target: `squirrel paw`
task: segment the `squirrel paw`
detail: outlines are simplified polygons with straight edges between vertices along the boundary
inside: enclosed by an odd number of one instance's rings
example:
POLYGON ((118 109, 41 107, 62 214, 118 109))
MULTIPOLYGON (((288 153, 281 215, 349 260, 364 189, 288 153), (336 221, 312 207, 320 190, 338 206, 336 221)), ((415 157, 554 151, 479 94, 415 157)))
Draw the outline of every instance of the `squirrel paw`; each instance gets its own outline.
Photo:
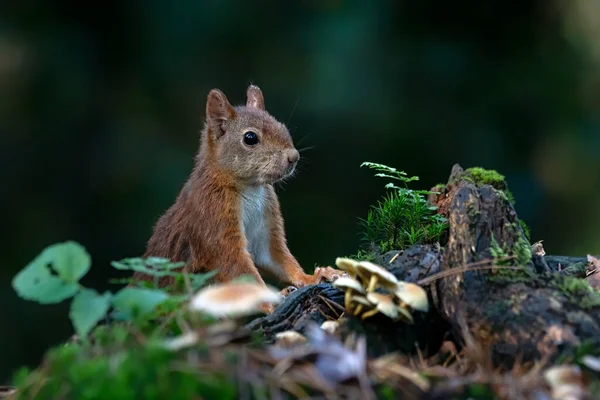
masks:
POLYGON ((289 286, 280 291, 280 294, 285 297, 286 297, 295 291, 299 289, 298 288, 294 286, 289 286))
POLYGON ((266 314, 271 314, 274 312, 275 308, 274 304, 264 303, 259 308, 260 311, 266 314))
POLYGON ((329 267, 317 267, 315 270, 313 275, 315 276, 317 283, 321 283, 327 281, 332 282, 339 278, 343 276, 348 276, 344 271, 337 270, 328 266, 329 267))

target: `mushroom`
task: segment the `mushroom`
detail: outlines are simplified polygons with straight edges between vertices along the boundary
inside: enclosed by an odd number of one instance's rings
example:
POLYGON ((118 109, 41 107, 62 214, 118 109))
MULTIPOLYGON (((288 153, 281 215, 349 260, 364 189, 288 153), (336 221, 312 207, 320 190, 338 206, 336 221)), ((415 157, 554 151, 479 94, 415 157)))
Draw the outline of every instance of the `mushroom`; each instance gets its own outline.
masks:
POLYGON ((551 389, 553 398, 558 399, 577 399, 582 398, 584 382, 581 369, 576 365, 559 365, 548 368, 543 374, 544 378, 550 387, 551 389))
POLYGON ((321 328, 322 329, 327 332, 331 334, 335 334, 335 333, 339 327, 339 322, 337 321, 329 320, 322 323, 321 328))
POLYGON ((177 351, 195 345, 198 341, 199 338, 197 332, 189 331, 173 338, 165 340, 162 345, 167 349, 173 351, 177 351))
POLYGON ((297 332, 292 330, 281 332, 275 335, 276 340, 276 344, 282 347, 290 347, 297 344, 305 343, 307 340, 307 338, 301 334, 297 332))
POLYGON ((203 288, 192 297, 189 307, 193 311, 198 311, 203 312, 214 317, 222 317, 224 316, 237 317, 253 314, 260 310, 261 305, 265 304, 278 304, 282 299, 280 293, 271 287, 257 283, 241 282, 231 282, 229 283, 217 284, 203 288))
POLYGON ((372 292, 377 284, 377 283, 381 283, 385 287, 397 287, 398 281, 396 277, 388 271, 380 266, 370 262, 366 261, 360 261, 356 266, 358 273, 368 284, 367 289, 366 289, 368 293, 372 292))
POLYGON ((362 294, 366 292, 365 291, 361 284, 356 279, 348 277, 340 277, 333 282, 332 285, 337 288, 341 289, 345 291, 344 303, 346 308, 349 308, 350 302, 350 297, 355 291, 362 294))
POLYGON ((348 258, 338 257, 335 262, 337 267, 341 270, 347 272, 350 277, 354 278, 357 276, 358 272, 356 268, 358 262, 352 259, 348 258))
POLYGON ((411 313, 410 313, 402 304, 397 306, 397 311, 403 316, 411 323, 415 322, 414 321, 411 313))
POLYGON ((358 315, 362 309, 363 305, 371 309, 374 307, 374 304, 370 303, 365 296, 355 295, 350 298, 350 303, 358 303, 358 307, 354 311, 353 315, 358 315))
POLYGON ((366 312, 361 317, 363 320, 380 312, 389 317, 394 319, 398 317, 398 306, 394 302, 392 296, 378 293, 367 293, 367 300, 377 306, 374 309, 366 312))
POLYGON ((426 291, 420 286, 416 284, 407 282, 398 282, 398 283, 394 291, 394 293, 401 301, 409 306, 413 309, 425 312, 427 312, 429 308, 428 299, 426 291))

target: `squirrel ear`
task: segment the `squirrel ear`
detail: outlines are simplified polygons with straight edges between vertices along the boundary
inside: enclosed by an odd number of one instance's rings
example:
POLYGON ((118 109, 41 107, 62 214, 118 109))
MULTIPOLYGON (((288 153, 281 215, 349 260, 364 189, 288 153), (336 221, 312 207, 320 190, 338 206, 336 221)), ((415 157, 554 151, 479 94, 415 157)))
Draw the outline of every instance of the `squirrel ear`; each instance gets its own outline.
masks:
POLYGON ((247 90, 247 107, 251 107, 263 110, 265 109, 264 98, 261 90, 258 86, 250 85, 247 90))
POLYGON ((235 112, 224 93, 217 89, 212 89, 208 95, 206 106, 206 112, 207 122, 219 131, 216 132, 220 135, 225 134, 224 125, 225 122, 235 117, 235 112))

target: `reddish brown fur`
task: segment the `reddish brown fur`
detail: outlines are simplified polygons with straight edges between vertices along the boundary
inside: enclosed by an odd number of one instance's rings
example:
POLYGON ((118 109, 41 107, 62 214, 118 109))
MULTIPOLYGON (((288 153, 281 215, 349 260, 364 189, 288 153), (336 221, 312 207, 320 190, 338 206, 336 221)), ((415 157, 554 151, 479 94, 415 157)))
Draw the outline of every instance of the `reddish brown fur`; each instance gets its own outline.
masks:
MULTIPOLYGON (((219 269, 216 281, 225 282, 243 274, 250 274, 260 282, 264 283, 247 248, 248 243, 241 229, 241 193, 245 188, 265 186, 265 212, 269 236, 269 246, 271 258, 279 267, 270 269, 282 281, 298 287, 319 282, 324 279, 333 280, 342 273, 329 267, 317 269, 314 275, 306 275, 287 247, 282 216, 273 184, 291 174, 297 161, 297 152, 287 129, 264 110, 264 100, 259 87, 250 86, 247 92, 248 100, 246 106, 232 107, 223 93, 215 89, 208 94, 206 109, 206 123, 201 135, 201 143, 193 170, 173 205, 158 219, 144 255, 169 258, 173 261, 184 261, 188 272, 199 272, 219 269), (242 144, 243 134, 250 128, 259 135, 259 145, 253 147, 242 144)), ((150 279, 146 275, 136 274, 137 279, 150 279)), ((169 280, 162 280, 161 285, 169 284, 169 280)))

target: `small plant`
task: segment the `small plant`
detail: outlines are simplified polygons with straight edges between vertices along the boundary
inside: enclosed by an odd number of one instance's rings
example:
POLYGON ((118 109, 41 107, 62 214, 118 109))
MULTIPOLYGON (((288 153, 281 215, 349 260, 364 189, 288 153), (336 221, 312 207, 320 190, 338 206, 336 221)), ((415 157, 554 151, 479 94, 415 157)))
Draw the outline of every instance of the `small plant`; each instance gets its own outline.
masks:
POLYGON ((408 177, 405 172, 380 164, 368 162, 363 162, 360 167, 366 166, 379 172, 375 176, 394 180, 384 186, 392 191, 368 211, 366 219, 361 219, 361 223, 365 240, 372 245, 378 245, 383 252, 395 249, 403 249, 415 244, 439 242, 447 227, 447 220, 436 213, 437 207, 430 205, 425 196, 433 192, 422 190, 416 190, 408 189, 407 183, 418 180, 417 176, 408 177))
MULTIPOLYGON (((12 286, 20 297, 43 304, 54 304, 72 298, 69 316, 77 334, 83 341, 100 320, 110 316, 114 319, 126 321, 142 321, 151 317, 161 304, 174 307, 186 300, 188 296, 172 296, 164 290, 155 287, 131 286, 123 288, 115 293, 108 292, 100 293, 93 289, 87 288, 80 284, 79 280, 85 276, 91 267, 91 257, 83 246, 73 241, 68 241, 50 245, 13 278, 12 286)), ((181 267, 183 263, 173 263, 163 258, 152 257, 144 259, 138 257, 111 263, 117 269, 143 272, 157 278, 167 276, 183 279, 184 273, 171 270, 181 267)), ((191 288, 197 289, 216 273, 214 271, 207 274, 190 276, 191 288)))

